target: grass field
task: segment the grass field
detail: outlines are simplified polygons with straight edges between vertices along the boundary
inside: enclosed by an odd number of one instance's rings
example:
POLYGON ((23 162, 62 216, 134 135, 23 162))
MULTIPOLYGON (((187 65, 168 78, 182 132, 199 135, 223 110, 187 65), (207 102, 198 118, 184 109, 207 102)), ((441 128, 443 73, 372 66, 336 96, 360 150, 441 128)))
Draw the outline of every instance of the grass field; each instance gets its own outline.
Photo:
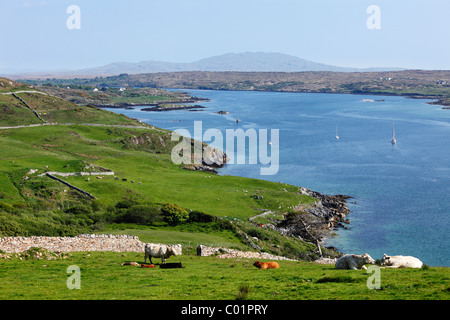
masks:
POLYGON ((128 261, 143 263, 143 254, 134 253, 88 252, 84 253, 73 253, 71 257, 58 260, 24 260, 14 259, 1 261, 0 276, 0 299, 59 300, 73 299, 80 300, 100 299, 109 300, 139 300, 143 299, 158 300, 234 300, 242 287, 248 291, 244 299, 259 300, 385 300, 403 299, 408 300, 446 300, 450 298, 450 272, 448 268, 404 269, 381 269, 380 278, 380 289, 368 289, 367 284, 370 275, 362 270, 336 270, 333 265, 322 265, 305 262, 279 261, 280 269, 259 270, 252 265, 254 260, 244 259, 220 259, 216 257, 199 257, 192 255, 184 255, 170 258, 169 262, 182 262, 183 269, 158 269, 159 260, 154 258, 157 268, 151 269, 134 266, 122 266, 121 263, 128 261), (67 268, 73 264, 80 268, 80 289, 68 290, 67 281, 72 274, 67 272, 67 268))
MULTIPOLYGON (((258 214, 257 208, 277 209, 279 205, 285 210, 302 202, 312 202, 311 198, 298 194, 298 188, 290 185, 230 176, 219 176, 208 173, 183 170, 171 162, 170 157, 163 149, 170 149, 170 145, 161 146, 160 153, 148 152, 145 145, 141 146, 128 143, 128 137, 143 135, 157 141, 161 135, 167 142, 170 138, 169 134, 155 130, 99 127, 76 125, 72 126, 48 126, 33 128, 0 130, 0 146, 3 150, 0 156, 0 174, 5 182, 0 185, 0 191, 16 197, 5 197, 5 201, 11 203, 25 200, 14 191, 14 183, 6 178, 14 173, 25 173, 31 169, 39 169, 38 174, 47 171, 77 172, 75 165, 63 168, 69 164, 78 162, 80 166, 90 163, 104 167, 114 171, 116 176, 129 181, 116 180, 112 177, 104 177, 100 180, 94 178, 88 182, 85 177, 67 177, 67 181, 93 194, 105 205, 114 204, 120 199, 132 197, 142 201, 169 202, 194 210, 201 210, 219 216, 246 218, 258 214), (263 200, 257 200, 249 196, 256 194, 263 195, 263 200)), ((159 151, 157 145, 152 147, 159 151)), ((49 178, 35 178, 36 180, 49 178)))

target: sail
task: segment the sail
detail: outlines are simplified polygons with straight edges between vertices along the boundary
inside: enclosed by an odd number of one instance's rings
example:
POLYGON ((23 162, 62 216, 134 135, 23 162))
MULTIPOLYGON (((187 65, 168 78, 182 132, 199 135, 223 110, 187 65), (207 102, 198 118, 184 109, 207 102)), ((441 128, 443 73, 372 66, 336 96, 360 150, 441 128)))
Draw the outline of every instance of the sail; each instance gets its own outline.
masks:
POLYGON ((392 144, 396 144, 395 131, 394 124, 393 122, 392 134, 392 138, 391 142, 392 144))

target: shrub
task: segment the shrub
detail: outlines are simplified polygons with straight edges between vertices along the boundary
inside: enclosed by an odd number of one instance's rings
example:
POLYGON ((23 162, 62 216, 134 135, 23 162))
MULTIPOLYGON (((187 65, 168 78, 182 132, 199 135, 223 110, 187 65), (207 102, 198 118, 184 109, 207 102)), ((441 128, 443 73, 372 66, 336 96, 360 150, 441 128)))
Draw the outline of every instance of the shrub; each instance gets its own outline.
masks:
POLYGON ((12 213, 16 210, 13 206, 9 204, 4 202, 0 202, 0 210, 5 212, 12 213))
POLYGON ((189 213, 184 209, 174 204, 165 203, 161 208, 161 212, 164 217, 164 220, 171 225, 176 225, 186 221, 189 217, 189 213))
POLYGON ((104 209, 104 205, 97 200, 95 200, 91 202, 92 211, 95 212, 96 212, 100 211, 104 209))
POLYGON ((249 236, 259 238, 257 239, 264 240, 270 240, 270 237, 266 231, 260 228, 259 229, 253 228, 249 230, 248 229, 247 233, 249 236))
POLYGON ((23 230, 19 223, 17 221, 10 219, 12 218, 5 215, 1 215, 3 216, 0 216, 0 235, 3 236, 22 236, 27 235, 27 232, 23 230))
POLYGON ((138 204, 135 201, 131 200, 122 200, 118 202, 115 207, 118 209, 128 209, 132 207, 132 206, 138 204))
POLYGON ((81 204, 79 204, 70 208, 65 211, 66 213, 79 214, 84 214, 86 215, 92 213, 92 207, 90 206, 85 205, 81 204))
POLYGON ((134 205, 128 209, 122 218, 122 222, 128 223, 143 224, 152 224, 158 221, 162 221, 161 211, 156 207, 148 205, 134 205))
POLYGON ((217 218, 208 214, 198 211, 191 211, 189 214, 189 222, 207 222, 207 223, 216 221, 217 219, 217 218))

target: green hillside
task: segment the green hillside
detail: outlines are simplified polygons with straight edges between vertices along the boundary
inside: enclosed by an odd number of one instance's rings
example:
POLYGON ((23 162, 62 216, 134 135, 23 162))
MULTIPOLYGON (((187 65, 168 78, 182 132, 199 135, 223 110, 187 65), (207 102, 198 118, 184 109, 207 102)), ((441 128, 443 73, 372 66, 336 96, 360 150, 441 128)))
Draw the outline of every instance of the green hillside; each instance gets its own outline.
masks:
MULTIPOLYGON (((79 252, 68 254, 65 259, 45 260, 45 256, 34 256, 29 252, 39 252, 34 248, 20 254, 0 254, 1 264, 0 298, 4 300, 39 299, 167 299, 185 300, 216 299, 296 300, 301 299, 424 299, 447 300, 449 296, 449 268, 425 267, 421 269, 381 269, 381 286, 377 291, 367 287, 370 274, 363 271, 338 270, 331 265, 294 261, 280 261, 280 269, 259 270, 252 266, 254 260, 247 258, 222 259, 196 256, 196 244, 209 244, 255 251, 254 239, 260 251, 311 262, 319 257, 315 235, 323 231, 325 224, 302 210, 313 204, 316 199, 301 194, 296 186, 253 179, 219 175, 203 171, 190 171, 172 163, 170 153, 175 143, 170 140, 171 133, 122 116, 91 107, 81 106, 40 93, 21 92, 35 89, 0 78, 1 100, 0 156, 0 236, 73 236, 84 233, 131 234, 146 242, 183 244, 183 255, 171 258, 172 262, 182 262, 183 269, 150 269, 120 265, 127 260, 142 263, 143 253, 79 252), (290 220, 308 224, 305 240, 285 235, 270 228, 260 228, 259 224, 290 220), (82 266, 82 290, 68 290, 66 283, 68 278, 67 269, 71 265, 82 266), (269 210, 272 214, 253 220, 247 219, 269 210), (11 92, 25 101, 28 107, 11 92)), ((341 254, 333 250, 321 248, 324 257, 335 257, 341 254)))
POLYGON ((300 194, 297 186, 231 176, 219 176, 210 172, 186 170, 172 163, 170 153, 176 142, 172 142, 170 132, 141 123, 123 116, 93 107, 79 106, 67 101, 37 92, 19 92, 26 88, 15 82, 6 89, 4 81, 3 92, 15 92, 41 116, 42 120, 20 100, 9 94, 0 95, 0 103, 10 116, 2 118, 0 136, 0 230, 1 236, 34 235, 73 235, 90 232, 118 232, 122 229, 132 234, 134 230, 155 230, 147 241, 164 240, 165 233, 171 242, 228 243, 249 249, 249 244, 240 231, 267 240, 261 243, 261 247, 270 252, 311 259, 317 256, 316 245, 278 234, 272 230, 261 231, 248 221, 249 217, 271 210, 275 219, 281 219, 284 213, 301 204, 313 204, 316 199, 300 194), (167 202, 193 213, 174 225, 170 223, 161 208, 167 202), (45 172, 72 173, 76 175, 58 178, 85 192, 81 192, 47 176, 45 172), (112 171, 112 175, 81 176, 81 173, 95 172, 112 171), (19 111, 25 116, 18 119, 19 111))
POLYGON ((40 124, 56 124, 79 123, 102 124, 127 125, 141 125, 140 123, 124 116, 102 110, 93 106, 88 106, 80 107, 73 103, 37 90, 33 87, 6 79, 0 77, 0 127, 9 126, 40 124))

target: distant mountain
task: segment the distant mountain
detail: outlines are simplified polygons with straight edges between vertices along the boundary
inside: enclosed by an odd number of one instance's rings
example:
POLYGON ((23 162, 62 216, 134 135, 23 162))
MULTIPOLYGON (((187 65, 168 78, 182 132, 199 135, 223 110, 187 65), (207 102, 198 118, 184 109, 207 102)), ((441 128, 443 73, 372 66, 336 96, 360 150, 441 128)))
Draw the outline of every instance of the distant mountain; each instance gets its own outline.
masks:
POLYGON ((156 61, 144 61, 136 63, 124 62, 117 62, 102 66, 71 71, 39 73, 44 76, 61 75, 74 76, 95 76, 116 75, 124 73, 132 74, 166 72, 191 71, 220 71, 265 72, 290 72, 313 71, 357 72, 382 71, 392 71, 405 70, 401 68, 364 68, 366 69, 342 67, 318 63, 281 53, 251 52, 243 53, 228 53, 223 55, 206 58, 192 63, 179 63, 156 61))
POLYGON ((388 71, 403 70, 400 68, 372 68, 364 69, 341 67, 318 63, 281 53, 249 52, 243 53, 228 53, 223 55, 206 58, 192 63, 176 63, 156 61, 145 61, 137 63, 126 63, 122 62, 116 63, 112 63, 102 67, 78 70, 79 73, 94 74, 115 74, 126 73, 130 74, 164 72, 191 71, 225 71, 270 72, 286 72, 319 71, 353 72, 364 71, 388 71))
POLYGON ((241 53, 240 54, 230 53, 219 56, 212 57, 200 60, 191 65, 199 71, 239 71, 272 72, 288 72, 311 71, 344 71, 351 70, 348 68, 342 68, 330 65, 322 64, 298 58, 294 56, 278 53, 249 52, 241 53))

